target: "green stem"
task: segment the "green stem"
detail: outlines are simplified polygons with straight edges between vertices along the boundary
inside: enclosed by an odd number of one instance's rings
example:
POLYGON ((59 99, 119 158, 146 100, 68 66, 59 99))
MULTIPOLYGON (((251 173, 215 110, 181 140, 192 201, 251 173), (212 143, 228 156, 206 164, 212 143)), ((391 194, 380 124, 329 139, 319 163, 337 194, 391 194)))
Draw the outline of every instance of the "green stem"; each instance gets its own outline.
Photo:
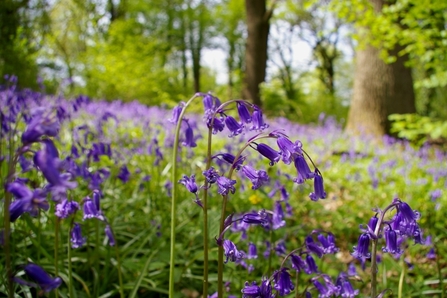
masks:
MULTIPOLYGON (((121 264, 119 250, 117 241, 115 241, 115 251, 117 262, 119 283, 119 287, 120 297, 122 298, 126 297, 124 295, 124 289, 122 276, 121 269, 121 264)), ((113 234, 113 230, 112 228, 112 232, 113 234)), ((116 240, 115 236, 114 237, 116 240)))
POLYGON ((99 228, 99 221, 95 220, 95 240, 94 259, 94 266, 96 273, 97 278, 98 276, 97 282, 94 283, 94 292, 93 292, 98 298, 99 290, 99 282, 100 284, 99 275, 100 275, 99 268, 99 257, 100 259, 99 252, 100 243, 99 228))
POLYGON ((371 298, 376 298, 377 294, 377 270, 378 272, 377 263, 377 245, 378 239, 373 239, 372 243, 371 262, 371 298))
MULTIPOLYGON (((55 227, 55 232, 54 251, 54 257, 55 275, 58 276, 59 274, 59 263, 58 257, 59 247, 59 242, 60 224, 60 220, 57 216, 56 218, 55 227)), ((55 289, 55 297, 58 297, 58 289, 55 289)))
POLYGON ((298 288, 299 286, 299 272, 296 272, 295 285, 296 295, 295 293, 295 298, 299 298, 300 296, 298 288))
POLYGON ((14 177, 16 164, 17 164, 19 154, 14 154, 14 143, 13 138, 12 131, 10 131, 9 140, 9 157, 14 156, 14 158, 9 160, 8 165, 8 170, 6 180, 4 186, 5 199, 4 200, 4 229, 3 234, 4 240, 3 249, 5 256, 5 264, 7 283, 8 298, 14 298, 13 270, 12 269, 10 241, 11 228, 10 217, 10 207, 12 199, 12 194, 6 190, 7 186, 11 181, 14 177))
MULTIPOLYGON (((209 287, 208 274, 209 244, 208 219, 208 191, 209 185, 206 179, 205 180, 203 191, 203 240, 204 261, 203 280, 203 297, 208 297, 208 285, 209 287)), ((212 124, 208 131, 207 157, 206 162, 206 170, 209 170, 211 166, 211 157, 212 135, 212 124)))
POLYGON ((406 265, 402 257, 401 266, 402 264, 402 269, 399 281, 398 290, 398 298, 402 298, 403 287, 406 271, 406 265))
POLYGON ((183 107, 178 120, 176 128, 173 148, 171 180, 173 185, 172 185, 171 208, 171 220, 170 243, 170 261, 169 284, 169 297, 174 297, 174 287, 175 279, 174 281, 175 258, 175 234, 176 218, 177 214, 176 210, 177 188, 178 175, 177 164, 178 153, 179 137, 182 120, 187 107, 198 95, 194 95, 183 107))
POLYGON ((11 262, 10 239, 10 229, 11 231, 10 222, 10 214, 9 210, 11 202, 11 194, 5 190, 4 211, 4 242, 3 249, 5 256, 5 265, 7 278, 8 298, 14 298, 13 278, 11 262))
MULTIPOLYGON (((68 236, 68 271, 69 283, 68 288, 69 286, 69 292, 70 298, 76 297, 74 296, 73 287, 72 266, 72 257, 71 252, 72 254, 71 243, 71 234, 69 231, 68 236)), ((74 218, 73 217, 70 227, 70 232, 73 227, 73 222, 74 218)))

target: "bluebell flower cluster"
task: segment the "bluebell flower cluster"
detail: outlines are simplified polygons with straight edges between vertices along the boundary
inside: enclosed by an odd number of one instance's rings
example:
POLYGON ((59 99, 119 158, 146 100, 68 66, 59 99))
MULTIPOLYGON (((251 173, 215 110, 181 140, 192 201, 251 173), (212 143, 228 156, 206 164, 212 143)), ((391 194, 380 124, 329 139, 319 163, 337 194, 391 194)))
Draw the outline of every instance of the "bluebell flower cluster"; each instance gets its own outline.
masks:
POLYGON ((361 227, 362 233, 359 237, 357 246, 353 247, 352 255, 364 264, 366 260, 371 259, 370 244, 372 240, 376 241, 380 238, 385 239, 385 245, 382 249, 383 253, 388 253, 397 259, 404 253, 404 242, 408 239, 412 239, 415 244, 423 244, 424 240, 422 236, 422 231, 417 221, 420 217, 420 213, 416 210, 412 210, 410 206, 406 203, 395 197, 390 205, 370 219, 366 227, 361 227), (385 220, 385 214, 396 209, 396 214, 389 220, 385 220))

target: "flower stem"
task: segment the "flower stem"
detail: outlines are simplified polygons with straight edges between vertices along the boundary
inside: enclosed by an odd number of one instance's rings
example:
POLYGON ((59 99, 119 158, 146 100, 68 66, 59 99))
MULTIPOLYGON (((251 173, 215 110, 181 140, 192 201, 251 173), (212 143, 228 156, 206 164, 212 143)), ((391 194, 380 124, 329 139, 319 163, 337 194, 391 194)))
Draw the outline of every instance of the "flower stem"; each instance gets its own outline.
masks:
POLYGON ((300 298, 300 292, 298 291, 299 281, 299 272, 296 272, 295 285, 296 292, 295 297, 296 298, 300 298))
POLYGON ((5 199, 4 200, 4 227, 3 236, 4 238, 3 249, 5 256, 5 264, 7 283, 8 298, 14 298, 14 293, 13 274, 11 262, 10 236, 11 232, 10 213, 10 207, 12 199, 12 194, 6 190, 7 186, 11 181, 14 177, 15 173, 15 168, 17 163, 20 150, 14 155, 14 145, 13 136, 11 130, 9 137, 9 156, 15 156, 8 161, 8 170, 6 180, 4 186, 5 199))
MULTIPOLYGON (((71 251, 72 253, 71 244, 71 236, 69 231, 68 236, 68 250, 67 254, 68 260, 68 271, 69 283, 68 288, 69 286, 69 291, 70 297, 76 297, 74 296, 73 287, 72 266, 72 258, 71 251)), ((70 227, 70 232, 73 227, 73 222, 74 218, 73 217, 70 227)))
MULTIPOLYGON (((59 247, 59 241, 60 225, 60 221, 59 217, 56 217, 55 228, 55 232, 54 251, 54 257, 55 275, 58 276, 59 274, 59 263, 58 257, 59 247)), ((58 297, 58 289, 56 288, 54 292, 55 293, 55 297, 58 297)))
POLYGON ((378 272, 377 263, 377 245, 378 239, 373 239, 372 242, 371 262, 371 298, 376 298, 377 294, 377 270, 378 272))
MULTIPOLYGON (((204 258, 203 263, 204 261, 203 278, 203 297, 208 297, 208 284, 209 286, 208 275, 209 244, 208 219, 208 189, 209 187, 208 182, 205 178, 205 181, 203 191, 203 246, 204 258)), ((206 162, 206 170, 209 170, 211 166, 211 157, 212 135, 212 127, 210 127, 208 131, 207 157, 206 162)))
MULTIPOLYGON (((119 252, 118 243, 115 243, 114 248, 115 246, 115 252, 117 261, 117 265, 119 282, 119 287, 120 297, 122 298, 126 297, 124 295, 124 289, 122 276, 121 269, 121 265, 120 256, 119 252)), ((114 238, 116 239, 115 236, 114 238)))
POLYGON ((169 297, 172 298, 174 297, 174 284, 175 254, 175 232, 177 212, 176 211, 177 187, 178 176, 177 165, 179 138, 180 130, 182 122, 183 117, 187 107, 198 95, 196 94, 185 104, 181 112, 177 123, 174 140, 172 160, 171 159, 172 164, 171 179, 172 183, 171 208, 171 220, 170 243, 170 261, 169 284, 169 297))
POLYGON ((398 288, 398 298, 402 298, 403 286, 404 281, 406 272, 406 265, 402 257, 401 266, 402 264, 402 269, 399 281, 398 288))

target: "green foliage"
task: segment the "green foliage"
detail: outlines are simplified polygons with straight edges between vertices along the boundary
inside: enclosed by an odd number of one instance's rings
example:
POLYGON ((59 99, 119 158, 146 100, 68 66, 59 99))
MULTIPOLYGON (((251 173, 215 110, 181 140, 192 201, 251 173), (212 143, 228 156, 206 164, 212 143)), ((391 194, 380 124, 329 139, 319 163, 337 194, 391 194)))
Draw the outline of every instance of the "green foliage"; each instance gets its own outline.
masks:
POLYGON ((340 17, 355 24, 358 30, 356 37, 361 46, 371 44, 383 50, 382 54, 385 61, 390 63, 394 61, 397 55, 410 55, 412 65, 418 62, 423 64, 424 69, 433 71, 429 77, 418 82, 417 87, 435 87, 447 85, 446 67, 447 47, 447 31, 444 25, 447 18, 447 2, 443 0, 426 0, 422 1, 410 0, 399 0, 385 3, 383 7, 374 8, 372 3, 367 0, 353 0, 349 1, 331 1, 332 10, 337 12, 340 17), (403 46, 402 50, 397 53, 391 53, 396 46, 403 46))
POLYGON ((396 133, 398 137, 407 139, 412 142, 416 143, 419 146, 427 142, 434 143, 446 144, 447 140, 447 121, 435 120, 429 117, 417 115, 418 114, 393 114, 388 117, 392 122, 391 132, 396 133))

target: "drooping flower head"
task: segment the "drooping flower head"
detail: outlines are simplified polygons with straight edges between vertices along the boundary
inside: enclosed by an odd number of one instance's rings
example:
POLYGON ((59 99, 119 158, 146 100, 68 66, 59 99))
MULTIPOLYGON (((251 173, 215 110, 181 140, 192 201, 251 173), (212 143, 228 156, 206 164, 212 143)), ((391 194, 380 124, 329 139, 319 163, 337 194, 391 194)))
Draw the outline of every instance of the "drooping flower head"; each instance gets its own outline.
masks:
POLYGON ((38 215, 39 209, 46 211, 49 209, 49 204, 47 200, 46 201, 47 192, 41 189, 36 189, 32 192, 25 184, 18 182, 13 182, 7 185, 7 191, 13 194, 16 200, 12 202, 9 208, 10 212, 10 221, 13 222, 24 213, 28 213, 34 217, 38 215))
POLYGON ((291 280, 290 275, 287 268, 284 267, 274 273, 274 278, 275 282, 274 289, 278 291, 280 296, 284 296, 289 294, 294 288, 294 284, 291 280))
POLYGON ((224 253, 226 257, 225 263, 227 263, 229 261, 233 262, 237 262, 245 258, 245 254, 243 251, 239 251, 236 246, 233 242, 227 239, 224 239, 223 243, 224 253))
POLYGON ((105 233, 108 240, 109 245, 111 246, 115 246, 115 238, 112 230, 110 226, 111 225, 106 225, 105 229, 105 233))
POLYGON ((58 120, 57 115, 51 111, 46 110, 43 108, 38 108, 35 112, 25 131, 22 135, 22 143, 25 144, 36 142, 44 135, 53 137, 57 135, 60 128, 60 124, 58 120))
POLYGON ((86 241, 86 238, 82 236, 81 226, 77 223, 75 223, 73 228, 71 231, 70 236, 71 234, 71 240, 70 238, 73 248, 78 248, 82 246, 86 241))
POLYGON ((370 256, 369 249, 370 237, 368 233, 365 233, 361 234, 358 241, 358 245, 353 247, 353 251, 354 250, 351 254, 356 258, 362 260, 369 259, 371 255, 370 256))
POLYGON ((261 186, 269 181, 269 177, 266 171, 262 170, 256 170, 250 166, 249 165, 245 165, 243 166, 242 167, 242 172, 252 183, 252 189, 255 190, 261 187, 261 186))
POLYGON ((236 119, 231 116, 227 116, 225 119, 225 124, 228 129, 230 132, 229 138, 230 137, 236 136, 242 133, 244 128, 244 125, 238 122, 236 119))
POLYGON ((253 126, 252 124, 251 130, 257 130, 261 131, 269 127, 269 125, 264 122, 262 110, 259 107, 255 106, 254 109, 252 116, 252 120, 253 126))
POLYGON ((318 199, 325 199, 327 195, 325 191, 324 192, 323 178, 320 174, 318 170, 315 171, 314 180, 314 192, 310 193, 309 197, 310 197, 312 201, 318 201, 318 199))
POLYGON ((269 146, 265 144, 261 143, 259 144, 257 144, 256 149, 259 153, 265 157, 270 160, 270 166, 272 166, 279 161, 281 157, 279 153, 269 146))
POLYGON ((222 195, 228 195, 229 191, 230 192, 233 194, 235 193, 235 189, 234 185, 236 184, 236 180, 231 180, 224 176, 222 176, 217 179, 218 191, 218 193, 222 195))
POLYGON ((252 122, 252 118, 248 109, 245 102, 239 101, 237 103, 237 110, 242 123, 248 124, 248 123, 252 122))
MULTIPOLYGON (((298 183, 299 184, 304 183, 305 180, 314 178, 315 174, 311 171, 303 155, 296 155, 294 162, 297 173, 298 174, 296 178, 294 178, 294 182, 298 183)), ((321 182, 322 184, 322 179, 321 182)))
POLYGON ((25 266, 24 268, 25 274, 36 283, 29 282, 17 277, 14 278, 14 281, 20 284, 25 285, 32 287, 39 287, 45 292, 49 292, 59 287, 62 283, 62 279, 59 277, 53 278, 41 267, 35 264, 31 263, 25 266))

